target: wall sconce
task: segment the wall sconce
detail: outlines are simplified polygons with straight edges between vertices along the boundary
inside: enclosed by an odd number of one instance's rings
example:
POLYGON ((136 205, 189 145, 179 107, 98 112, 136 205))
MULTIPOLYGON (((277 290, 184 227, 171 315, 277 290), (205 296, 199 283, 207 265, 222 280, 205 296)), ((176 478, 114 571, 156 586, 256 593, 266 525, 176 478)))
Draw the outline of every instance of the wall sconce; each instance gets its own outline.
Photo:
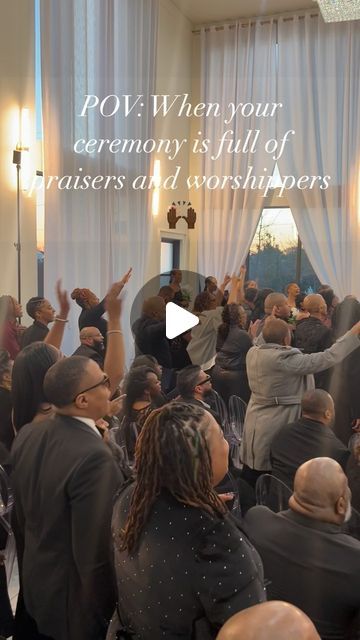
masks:
POLYGON ((161 181, 160 168, 160 160, 154 160, 153 178, 153 182, 154 188, 152 196, 152 213, 153 217, 157 217, 159 213, 160 188, 161 181))
MULTIPOLYGON (((22 152, 28 152, 30 148, 30 114, 29 109, 23 108, 21 110, 20 121, 20 127, 18 141, 14 150, 13 151, 13 162, 16 166, 17 176, 16 189, 17 197, 16 201, 17 221, 17 241, 14 245, 17 252, 17 269, 18 291, 18 300, 21 304, 21 199, 20 201, 21 184, 22 152)), ((29 168, 27 163, 28 158, 23 167, 26 188, 28 188, 29 168)))

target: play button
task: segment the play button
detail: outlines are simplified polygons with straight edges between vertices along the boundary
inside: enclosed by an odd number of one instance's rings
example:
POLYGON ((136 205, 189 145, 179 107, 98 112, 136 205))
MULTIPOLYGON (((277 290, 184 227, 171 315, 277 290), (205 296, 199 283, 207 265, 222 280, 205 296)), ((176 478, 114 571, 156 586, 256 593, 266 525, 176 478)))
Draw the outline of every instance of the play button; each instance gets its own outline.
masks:
POLYGON ((166 306, 166 337, 169 339, 173 339, 196 326, 199 322, 199 318, 181 307, 169 301, 166 306))

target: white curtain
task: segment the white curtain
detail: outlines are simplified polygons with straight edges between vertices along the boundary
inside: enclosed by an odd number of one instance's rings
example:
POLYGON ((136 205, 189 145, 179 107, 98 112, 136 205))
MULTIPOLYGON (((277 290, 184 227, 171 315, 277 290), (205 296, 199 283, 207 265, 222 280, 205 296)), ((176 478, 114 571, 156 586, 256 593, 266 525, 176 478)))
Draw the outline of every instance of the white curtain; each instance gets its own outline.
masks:
MULTIPOLYGON (((244 117, 238 113, 230 124, 224 123, 225 114, 229 114, 228 103, 276 103, 276 24, 271 18, 264 20, 257 19, 231 26, 204 28, 201 32, 201 102, 218 102, 221 106, 222 117, 205 117, 203 123, 203 136, 212 140, 211 150, 203 156, 202 171, 205 176, 242 176, 242 186, 251 166, 253 176, 271 176, 275 162, 265 150, 265 142, 276 135, 275 117, 244 117), (254 152, 228 153, 224 150, 218 159, 213 160, 211 156, 216 154, 222 134, 228 130, 233 131, 227 136, 245 142, 249 130, 261 132, 254 152)), ((198 268, 201 273, 222 278, 225 272, 237 271, 246 258, 263 205, 263 191, 250 188, 251 180, 246 188, 233 190, 230 183, 223 189, 203 189, 199 221, 198 268)))
MULTIPOLYGON (((115 117, 103 117, 97 109, 89 109, 87 117, 80 117, 86 94, 95 94, 102 100, 106 95, 143 94, 148 97, 155 90, 155 59, 157 28, 158 0, 41 0, 42 74, 45 186, 48 176, 126 176, 125 188, 114 190, 115 180, 111 179, 108 188, 104 189, 105 180, 86 190, 59 188, 55 184, 45 191, 45 294, 54 302, 54 283, 60 276, 69 292, 76 287, 89 287, 102 299, 111 282, 119 278, 132 265, 133 271, 123 314, 127 340, 130 352, 132 343, 128 320, 131 301, 143 283, 147 255, 149 212, 148 191, 130 189, 129 184, 136 175, 150 175, 150 155, 143 153, 111 153, 106 149, 99 152, 77 154, 72 147, 77 139, 146 139, 152 137, 152 121, 148 108, 149 100, 144 99, 144 107, 134 109, 127 118, 124 114, 124 101, 115 117)), ((81 309, 73 302, 64 348, 65 353, 71 353, 78 342, 77 318, 81 309)), ((110 113, 112 104, 108 102, 104 113, 110 113)))
POLYGON ((360 49, 360 21, 329 24, 325 24, 320 16, 313 17, 311 12, 299 17, 279 19, 278 28, 279 52, 279 100, 285 105, 279 114, 279 135, 291 127, 296 131, 295 140, 286 146, 284 153, 279 162, 280 173, 299 177, 304 175, 331 176, 328 189, 319 189, 319 182, 311 189, 290 189, 286 194, 307 254, 320 280, 331 285, 340 297, 352 293, 360 296, 360 250, 360 76, 359 71, 360 49))

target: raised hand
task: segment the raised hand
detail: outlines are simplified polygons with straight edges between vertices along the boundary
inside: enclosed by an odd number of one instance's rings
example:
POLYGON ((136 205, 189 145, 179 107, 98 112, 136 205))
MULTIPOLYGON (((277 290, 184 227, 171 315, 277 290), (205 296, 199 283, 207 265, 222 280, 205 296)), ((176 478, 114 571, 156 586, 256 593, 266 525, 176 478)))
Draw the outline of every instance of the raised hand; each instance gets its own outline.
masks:
POLYGON ((226 274, 225 275, 223 281, 222 286, 225 290, 225 288, 231 281, 231 277, 228 273, 226 274))
POLYGON ((132 274, 132 267, 130 267, 130 268, 123 277, 120 282, 124 284, 122 285, 125 286, 129 280, 132 274))
POLYGON ((196 218, 196 214, 195 210, 191 207, 190 206, 187 210, 187 216, 183 216, 183 219, 187 222, 188 228, 189 229, 194 229, 195 227, 196 218))
POLYGON ((62 319, 67 319, 69 313, 70 307, 70 302, 67 290, 61 290, 61 279, 59 279, 56 284, 56 294, 59 306, 59 310, 58 317, 62 319))
POLYGON ((105 308, 108 314, 109 322, 113 321, 117 321, 120 319, 122 307, 122 301, 120 297, 119 299, 118 283, 111 286, 105 300, 105 308))
POLYGON ((172 206, 168 211, 167 216, 168 223, 170 229, 175 229, 178 221, 181 217, 182 216, 177 216, 177 212, 176 207, 172 206))
POLYGON ((243 280, 245 280, 245 276, 246 276, 247 269, 246 265, 242 265, 240 268, 239 273, 239 278, 243 280))

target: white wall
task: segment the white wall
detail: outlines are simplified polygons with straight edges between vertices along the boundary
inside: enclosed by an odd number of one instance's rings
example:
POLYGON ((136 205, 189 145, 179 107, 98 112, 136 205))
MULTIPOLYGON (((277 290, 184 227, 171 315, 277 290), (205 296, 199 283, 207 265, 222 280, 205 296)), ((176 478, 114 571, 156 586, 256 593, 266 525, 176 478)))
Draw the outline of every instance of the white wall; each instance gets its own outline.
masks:
MULTIPOLYGON (((193 25, 177 8, 170 0, 160 0, 157 61, 156 94, 181 94, 188 93, 191 102, 192 79, 192 33, 193 25)), ((161 161, 161 176, 171 175, 175 172, 177 164, 181 166, 182 179, 180 179, 176 191, 160 189, 160 198, 159 215, 152 219, 151 245, 147 273, 148 279, 160 273, 160 240, 161 232, 165 230, 168 237, 174 237, 183 240, 183 253, 180 266, 184 269, 192 269, 196 267, 192 260, 192 245, 195 234, 193 230, 188 231, 185 220, 179 220, 175 232, 168 231, 167 210, 173 201, 189 201, 189 195, 186 183, 186 178, 189 172, 189 146, 185 144, 177 157, 171 161, 162 153, 155 157, 161 161)), ((173 110, 166 118, 159 118, 155 120, 154 138, 190 139, 191 118, 179 118, 173 110)), ((186 207, 181 213, 186 215, 186 207)))
MULTIPOLYGON (((12 152, 17 140, 18 109, 22 107, 30 108, 33 119, 35 114, 34 103, 34 29, 33 0, 11 0, 11 2, 3 2, 1 9, 0 36, 0 194, 0 294, 10 294, 17 297, 17 253, 13 243, 17 241, 16 211, 16 169, 12 162, 12 152)), ((22 262, 22 303, 26 302, 30 297, 37 294, 36 261, 36 220, 35 201, 22 192, 21 196, 22 262)), ((34 155, 31 156, 34 164, 34 155)))

